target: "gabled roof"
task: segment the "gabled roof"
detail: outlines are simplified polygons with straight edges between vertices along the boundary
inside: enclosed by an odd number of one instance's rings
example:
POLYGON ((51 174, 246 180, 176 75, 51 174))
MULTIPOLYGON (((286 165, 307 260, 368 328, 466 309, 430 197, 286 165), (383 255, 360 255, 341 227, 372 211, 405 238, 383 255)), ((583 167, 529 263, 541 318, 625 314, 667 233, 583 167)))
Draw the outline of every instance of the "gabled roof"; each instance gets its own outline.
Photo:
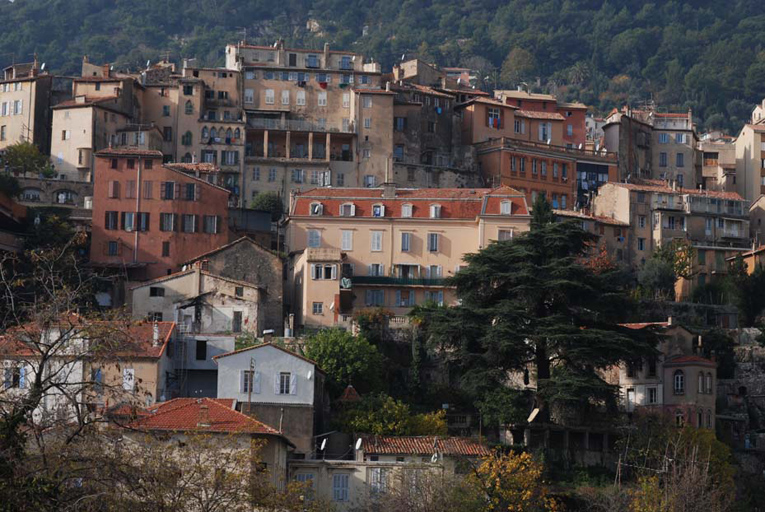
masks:
POLYGON ((135 421, 128 426, 134 429, 145 431, 164 431, 210 433, 243 434, 262 434, 283 437, 279 431, 249 416, 234 410, 230 400, 220 400, 208 398, 178 398, 166 402, 162 402, 144 410, 135 421))
POLYGON ((491 454, 491 450, 482 444, 472 439, 463 437, 409 436, 384 436, 362 435, 362 449, 366 455, 431 455, 435 453, 446 455, 471 456, 486 456, 491 454))
POLYGON ((134 147, 119 147, 117 148, 106 148, 96 152, 96 156, 101 157, 124 157, 128 156, 139 157, 163 158, 163 153, 158 150, 151 150, 134 147))
MULTIPOLYGON (((130 288, 130 290, 134 290, 148 286, 151 286, 178 278, 185 277, 195 272, 194 267, 189 269, 164 276, 159 277, 149 281, 142 282, 130 288)), ((205 276, 215 279, 217 279, 250 288, 261 289, 261 287, 248 282, 221 276, 201 269, 200 273, 205 276)))
POLYGON ((289 355, 295 357, 313 365, 318 372, 325 373, 318 365, 316 362, 301 355, 280 346, 272 342, 257 345, 236 350, 222 354, 217 355, 212 358, 215 362, 219 359, 249 351, 260 349, 266 347, 272 347, 289 355))
POLYGON ((216 253, 224 251, 236 245, 244 242, 248 242, 259 249, 268 253, 274 257, 279 258, 277 254, 247 236, 245 236, 207 252, 187 261, 186 265, 208 257, 216 253))
POLYGON ((516 116, 521 117, 535 119, 558 120, 563 121, 565 118, 560 114, 556 112, 544 112, 529 110, 517 110, 515 113, 516 116))

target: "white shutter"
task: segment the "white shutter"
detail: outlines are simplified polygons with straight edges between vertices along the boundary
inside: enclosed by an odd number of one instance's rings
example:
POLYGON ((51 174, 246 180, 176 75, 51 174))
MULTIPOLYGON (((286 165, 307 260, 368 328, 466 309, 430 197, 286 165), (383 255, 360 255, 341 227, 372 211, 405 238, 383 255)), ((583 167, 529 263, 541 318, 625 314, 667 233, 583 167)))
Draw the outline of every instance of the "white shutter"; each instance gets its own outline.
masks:
POLYGON ((385 276, 385 269, 384 264, 381 264, 380 267, 380 276, 385 276))
POLYGON ((242 370, 240 372, 240 393, 246 393, 247 391, 245 387, 246 373, 246 371, 242 370))
POLYGON ((253 382, 253 391, 256 395, 261 393, 261 374, 258 370, 254 373, 253 382))
POLYGON ((334 280, 338 279, 337 278, 337 265, 332 265, 331 275, 331 279, 334 280))
POLYGON ((351 204, 351 216, 355 216, 355 204, 351 204))
POLYGON ((278 372, 274 374, 274 393, 275 395, 279 395, 280 387, 280 377, 278 372))
POLYGON ((437 267, 437 277, 442 277, 442 266, 440 265, 438 266, 437 267))
POLYGON ((290 375, 290 394, 292 395, 296 395, 297 393, 297 375, 293 373, 291 374, 290 375))
POLYGON ((368 273, 367 275, 371 276, 373 271, 373 266, 374 265, 370 264, 368 266, 368 273))

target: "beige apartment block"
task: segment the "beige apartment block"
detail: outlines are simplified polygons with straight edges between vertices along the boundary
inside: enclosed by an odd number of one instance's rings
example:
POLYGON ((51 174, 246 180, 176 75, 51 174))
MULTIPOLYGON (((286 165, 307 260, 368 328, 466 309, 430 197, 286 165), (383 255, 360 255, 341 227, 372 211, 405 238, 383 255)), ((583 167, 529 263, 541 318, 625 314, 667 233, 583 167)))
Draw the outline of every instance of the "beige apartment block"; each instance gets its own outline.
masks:
POLYGON ((765 192, 765 121, 758 124, 745 124, 735 141, 736 169, 736 183, 738 193, 749 201, 754 201, 765 192))
POLYGON ((323 50, 285 48, 281 39, 272 47, 254 46, 243 43, 226 46, 226 68, 242 72, 242 104, 247 116, 246 175, 244 189, 248 200, 260 192, 269 191, 278 192, 286 198, 291 191, 321 186, 373 186, 383 181, 392 156, 392 94, 383 89, 380 79, 380 64, 365 62, 362 55, 351 52, 331 50, 327 44, 323 50))
POLYGON ((695 249, 696 257, 693 266, 693 276, 690 280, 680 279, 676 287, 676 298, 682 299, 690 296, 695 288, 714 280, 727 272, 725 258, 745 251, 749 244, 749 231, 748 202, 736 193, 693 189, 682 189, 659 180, 646 180, 641 183, 607 183, 602 185, 593 203, 594 213, 599 216, 609 217, 628 224, 632 228, 625 231, 624 260, 629 265, 636 269, 645 262, 656 248, 677 239, 689 240, 695 249))
POLYGON ((696 188, 702 181, 701 162, 697 155, 697 149, 698 139, 692 117, 692 110, 685 113, 668 113, 652 112, 648 114, 653 127, 652 161, 654 162, 654 178, 673 181, 680 187, 696 188))
POLYGON ((717 137, 705 136, 699 143, 699 148, 702 160, 702 172, 703 188, 708 190, 729 191, 733 192, 737 191, 736 161, 736 148, 734 139, 726 136, 717 137))
POLYGON ((413 306, 429 301, 452 305, 456 300, 454 289, 445 285, 444 278, 453 275, 464 265, 464 254, 476 252, 494 240, 506 240, 529 229, 530 216, 524 195, 509 187, 494 189, 399 189, 389 184, 379 188, 315 189, 293 195, 288 218, 288 246, 291 256, 289 275, 291 300, 296 327, 317 328, 338 325, 350 326, 353 313, 366 308, 385 307, 393 316, 392 323, 406 323, 405 315, 413 306))

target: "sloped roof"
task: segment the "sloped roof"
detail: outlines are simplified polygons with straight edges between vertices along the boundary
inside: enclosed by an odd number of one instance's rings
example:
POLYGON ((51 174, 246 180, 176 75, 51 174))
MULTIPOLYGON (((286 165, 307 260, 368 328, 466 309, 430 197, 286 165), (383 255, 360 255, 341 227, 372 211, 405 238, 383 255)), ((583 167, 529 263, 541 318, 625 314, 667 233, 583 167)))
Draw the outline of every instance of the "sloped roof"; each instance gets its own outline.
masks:
POLYGON ((668 366, 683 365, 696 365, 709 366, 716 367, 716 363, 711 360, 700 356, 692 355, 680 355, 678 356, 668 358, 670 359, 665 360, 663 364, 666 368, 668 366))
POLYGON ((224 251, 236 245, 244 242, 248 242, 259 249, 270 254, 275 258, 279 256, 271 250, 258 243, 254 240, 246 236, 243 236, 238 239, 223 245, 217 248, 207 252, 187 261, 186 264, 192 263, 210 256, 216 253, 224 251))
POLYGON ((295 357, 313 365, 316 370, 324 374, 325 372, 320 368, 316 362, 298 353, 291 351, 272 342, 268 342, 253 346, 247 347, 222 354, 217 355, 212 358, 215 362, 219 359, 238 354, 252 350, 256 350, 265 347, 272 347, 289 355, 295 357))
POLYGON ((705 190, 700 190, 693 188, 682 188, 674 190, 664 181, 660 180, 644 180, 640 183, 629 183, 609 182, 608 185, 611 185, 637 191, 664 193, 669 193, 683 195, 687 194, 698 196, 706 196, 716 198, 734 200, 745 200, 738 193, 732 192, 705 190))
POLYGON ((528 110, 519 110, 515 112, 515 116, 536 119, 541 119, 561 121, 565 119, 562 115, 556 112, 544 112, 528 110))
POLYGON ((159 403, 149 408, 128 426, 134 429, 148 431, 167 431, 213 433, 258 434, 282 436, 277 430, 249 416, 234 410, 232 401, 207 398, 178 398, 165 402, 159 403), (203 407, 207 407, 207 413, 204 412, 203 407))
POLYGON ((629 227, 629 223, 617 220, 610 217, 587 214, 580 211, 568 210, 554 209, 553 211, 556 216, 568 217, 586 220, 590 220, 604 224, 609 225, 625 227, 629 227))
POLYGON ((458 437, 416 436, 381 436, 363 435, 362 440, 362 448, 366 454, 385 455, 431 455, 435 453, 440 453, 446 455, 475 456, 486 456, 492 454, 488 447, 470 438, 458 437))
POLYGON ((643 329, 649 327, 668 327, 670 323, 666 322, 644 322, 640 323, 626 323, 618 324, 622 327, 637 330, 643 329))
POLYGON ((177 170, 183 172, 195 171, 209 173, 216 173, 220 171, 219 167, 211 163, 201 162, 199 163, 168 163, 164 164, 165 167, 170 169, 177 170))
POLYGON ((163 153, 158 150, 151 150, 134 147, 120 147, 118 148, 106 148, 96 152, 96 156, 103 157, 122 157, 127 156, 146 157, 163 158, 163 153))

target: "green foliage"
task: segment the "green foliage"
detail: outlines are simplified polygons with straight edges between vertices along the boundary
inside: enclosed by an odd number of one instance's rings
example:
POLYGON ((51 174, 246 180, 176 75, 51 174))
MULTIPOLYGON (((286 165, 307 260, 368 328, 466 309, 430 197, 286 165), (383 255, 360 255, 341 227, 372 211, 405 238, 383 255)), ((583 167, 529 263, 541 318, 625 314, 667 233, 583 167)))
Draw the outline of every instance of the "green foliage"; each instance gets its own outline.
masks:
POLYGON ((349 433, 365 433, 379 435, 446 435, 447 431, 445 411, 441 410, 429 413, 413 414, 409 406, 403 402, 384 394, 370 394, 363 397, 361 401, 340 412, 338 416, 340 430, 349 433))
POLYGON ((672 264, 661 258, 652 255, 639 270, 637 276, 639 285, 645 295, 655 298, 672 299, 674 296, 674 288, 676 280, 676 275, 672 264))
POLYGON ((742 275, 739 273, 731 277, 735 291, 733 298, 733 303, 737 306, 739 314, 738 323, 743 327, 750 327, 756 325, 759 317, 765 307, 765 268, 758 266, 751 275, 742 275))
POLYGON ((304 350, 305 355, 316 362, 320 368, 326 372, 328 388, 333 397, 339 396, 347 385, 351 384, 362 394, 380 390, 382 383, 381 375, 382 363, 382 358, 376 347, 372 345, 362 336, 355 336, 345 330, 338 328, 321 330, 306 339, 304 350))
POLYGON ((45 177, 51 177, 54 173, 50 165, 49 158, 39 152, 38 147, 29 142, 19 142, 6 148, 3 156, 3 160, 10 170, 18 173, 41 174, 45 177))
POLYGON ((10 198, 16 198, 22 193, 22 188, 18 180, 12 175, 3 173, 4 174, 0 174, 0 193, 4 194, 10 198))
POLYGON ((271 212, 271 217, 273 222, 279 221, 283 213, 283 204, 281 198, 277 192, 261 192, 251 201, 251 208, 253 209, 271 212))
POLYGON ((618 271, 607 270, 597 273, 580 263, 593 241, 593 235, 584 232, 576 222, 555 222, 543 198, 535 204, 531 230, 509 241, 496 242, 477 253, 466 255, 467 266, 449 280, 455 286, 462 305, 431 310, 428 329, 430 342, 444 348, 461 375, 460 386, 479 402, 490 404, 496 402, 495 391, 504 387, 509 372, 521 372, 530 364, 540 392, 535 398, 541 403, 549 403, 576 409, 584 413, 600 405, 615 407, 615 389, 603 380, 600 371, 626 359, 653 354, 656 340, 618 326, 617 322, 631 307, 618 271))
POLYGON ((201 65, 221 65, 224 59, 224 44, 241 40, 242 29, 246 29, 249 43, 271 45, 278 36, 285 37, 287 46, 321 49, 325 40, 334 48, 362 52, 388 68, 403 55, 431 59, 443 66, 467 65, 476 68, 493 85, 496 80, 494 73, 515 49, 532 54, 535 64, 532 75, 545 85, 555 80, 558 94, 567 99, 579 99, 604 112, 625 102, 636 103, 652 95, 662 106, 682 111, 690 107, 700 119, 724 117, 725 128, 737 130, 746 118, 725 108, 734 97, 751 104, 761 99, 761 35, 765 30, 765 20, 760 3, 750 0, 734 0, 730 2, 642 2, 615 0, 606 2, 529 0, 459 2, 452 0, 433 2, 326 0, 317 6, 301 0, 284 2, 222 0, 212 3, 198 0, 155 2, 140 0, 128 3, 87 0, 27 0, 0 3, 0 13, 5 29, 0 37, 0 51, 10 64, 12 54, 28 60, 35 51, 50 70, 71 75, 80 71, 82 55, 89 55, 92 62, 114 62, 117 68, 135 70, 169 52, 172 59, 197 58, 201 65), (316 20, 322 29, 317 33, 305 29, 308 18, 316 20))

